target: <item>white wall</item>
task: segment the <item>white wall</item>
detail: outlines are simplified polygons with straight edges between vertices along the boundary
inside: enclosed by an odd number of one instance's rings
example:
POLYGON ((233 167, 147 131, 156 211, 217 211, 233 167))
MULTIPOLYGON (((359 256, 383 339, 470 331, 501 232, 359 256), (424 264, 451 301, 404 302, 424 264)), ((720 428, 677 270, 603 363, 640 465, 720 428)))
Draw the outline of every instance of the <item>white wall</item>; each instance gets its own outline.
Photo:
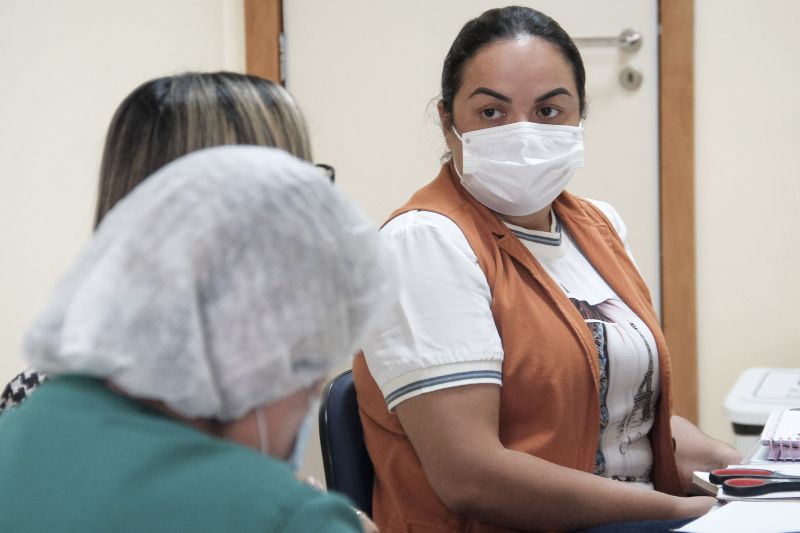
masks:
POLYGON ((733 436, 722 409, 723 399, 743 369, 758 366, 800 367, 800 327, 797 323, 797 304, 800 299, 800 180, 797 157, 800 147, 797 56, 800 46, 796 20, 800 20, 800 2, 793 0, 696 0, 696 155, 698 311, 700 398, 701 427, 710 433, 728 438, 733 436))
POLYGON ((50 289, 90 234, 94 207, 94 196, 104 134, 114 110, 126 95, 147 79, 188 70, 244 70, 244 26, 241 0, 5 0, 0 0, 0 193, 0 296, 0 387, 24 367, 19 350, 24 329, 45 302, 50 289))

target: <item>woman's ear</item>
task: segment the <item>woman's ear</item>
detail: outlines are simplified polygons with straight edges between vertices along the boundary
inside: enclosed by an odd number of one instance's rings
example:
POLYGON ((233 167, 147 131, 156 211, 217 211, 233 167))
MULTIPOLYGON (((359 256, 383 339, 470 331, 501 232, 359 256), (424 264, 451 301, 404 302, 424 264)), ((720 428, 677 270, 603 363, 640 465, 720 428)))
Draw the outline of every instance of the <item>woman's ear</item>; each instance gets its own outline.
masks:
POLYGON ((452 120, 450 115, 445 109, 443 100, 439 100, 437 104, 437 108, 443 133, 446 135, 451 132, 452 120))
POLYGON ((453 124, 451 114, 445 110, 444 103, 441 99, 437 104, 437 109, 439 116, 444 139, 449 151, 448 156, 451 155, 454 149, 454 141, 453 124))

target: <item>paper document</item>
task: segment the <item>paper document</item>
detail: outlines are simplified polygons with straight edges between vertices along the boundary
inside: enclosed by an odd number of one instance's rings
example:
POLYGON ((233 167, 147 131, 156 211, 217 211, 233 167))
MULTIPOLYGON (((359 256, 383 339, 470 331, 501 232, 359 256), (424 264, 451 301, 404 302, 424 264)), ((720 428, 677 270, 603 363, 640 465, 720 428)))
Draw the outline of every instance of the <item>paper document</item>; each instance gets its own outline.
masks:
POLYGON ((715 509, 694 521, 675 531, 690 533, 718 533, 722 532, 731 533, 793 533, 800 532, 800 503, 794 502, 751 502, 735 501, 715 509))

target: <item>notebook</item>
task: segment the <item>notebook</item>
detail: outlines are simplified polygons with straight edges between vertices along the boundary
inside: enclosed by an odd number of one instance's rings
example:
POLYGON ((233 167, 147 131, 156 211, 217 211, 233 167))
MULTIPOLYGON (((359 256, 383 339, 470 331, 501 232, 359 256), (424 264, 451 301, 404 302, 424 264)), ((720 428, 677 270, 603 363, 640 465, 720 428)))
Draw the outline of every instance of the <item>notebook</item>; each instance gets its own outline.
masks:
POLYGON ((772 412, 769 417, 761 435, 761 444, 768 447, 767 459, 778 461, 800 461, 800 408, 772 412))

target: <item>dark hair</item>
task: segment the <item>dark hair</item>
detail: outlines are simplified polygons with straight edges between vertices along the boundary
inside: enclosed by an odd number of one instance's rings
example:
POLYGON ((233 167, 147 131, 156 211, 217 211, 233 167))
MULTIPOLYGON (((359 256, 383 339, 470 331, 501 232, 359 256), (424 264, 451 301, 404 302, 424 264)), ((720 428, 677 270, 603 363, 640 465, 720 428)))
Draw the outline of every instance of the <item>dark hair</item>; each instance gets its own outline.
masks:
POLYGON ((227 144, 245 144, 278 147, 306 161, 311 161, 310 145, 303 116, 291 96, 279 85, 259 77, 227 72, 189 73, 155 79, 144 83, 127 96, 117 109, 108 129, 101 166, 95 220, 96 227, 108 211, 144 179, 169 162, 198 149, 227 144))
POLYGON ((454 97, 461 85, 465 65, 483 46, 494 42, 527 36, 541 37, 557 47, 571 65, 577 88, 580 114, 584 116, 586 107, 585 100, 585 71, 581 56, 576 46, 570 37, 555 20, 540 12, 527 7, 511 6, 507 7, 491 9, 465 24, 454 41, 444 61, 441 82, 441 100, 448 115, 452 116, 454 97))

